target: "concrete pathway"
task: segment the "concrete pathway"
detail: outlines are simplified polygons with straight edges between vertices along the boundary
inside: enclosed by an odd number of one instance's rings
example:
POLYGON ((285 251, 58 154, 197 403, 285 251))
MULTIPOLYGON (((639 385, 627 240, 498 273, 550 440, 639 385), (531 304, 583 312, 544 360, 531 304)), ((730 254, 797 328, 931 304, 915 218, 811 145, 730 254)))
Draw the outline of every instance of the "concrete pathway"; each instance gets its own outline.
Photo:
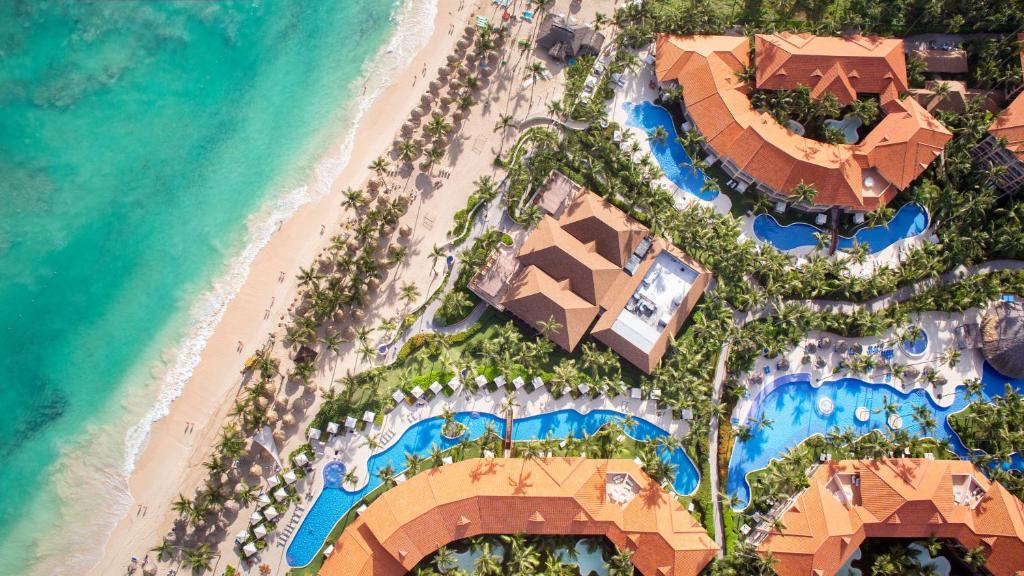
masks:
MULTIPOLYGON (((718 554, 719 559, 724 555, 724 532, 719 491, 718 463, 719 419, 717 412, 712 412, 709 427, 708 457, 709 461, 709 480, 711 484, 711 498, 713 510, 716 543, 719 547, 718 554)), ((727 339, 724 343, 718 358, 712 384, 712 405, 718 404, 721 399, 724 380, 727 372, 726 365, 732 343, 731 339, 727 339)))

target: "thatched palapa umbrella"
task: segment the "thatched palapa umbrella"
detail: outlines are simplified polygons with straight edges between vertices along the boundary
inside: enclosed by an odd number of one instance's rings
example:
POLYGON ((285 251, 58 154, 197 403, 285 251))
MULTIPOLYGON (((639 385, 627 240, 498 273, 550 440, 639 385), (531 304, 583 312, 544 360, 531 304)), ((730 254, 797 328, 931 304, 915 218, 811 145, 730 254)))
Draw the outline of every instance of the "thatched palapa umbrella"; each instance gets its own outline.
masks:
POLYGON ((249 471, 252 476, 258 477, 262 477, 264 472, 262 466, 258 464, 254 464, 250 467, 249 471))
POLYGON ((981 324, 982 348, 986 361, 1002 375, 1015 379, 1024 377, 1024 302, 1001 301, 990 306, 983 316, 981 324))
POLYGON ((409 238, 412 234, 412 228, 407 225, 402 225, 399 229, 399 234, 403 237, 409 238))

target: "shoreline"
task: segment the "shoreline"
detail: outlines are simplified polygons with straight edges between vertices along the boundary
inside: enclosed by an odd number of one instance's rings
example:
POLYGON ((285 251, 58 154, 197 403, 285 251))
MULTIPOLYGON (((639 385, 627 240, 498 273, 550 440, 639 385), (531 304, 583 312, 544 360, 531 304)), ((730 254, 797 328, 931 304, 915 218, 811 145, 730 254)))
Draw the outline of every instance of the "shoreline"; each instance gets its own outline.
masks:
POLYGON ((222 277, 189 308, 208 307, 219 295, 222 302, 213 313, 200 318, 190 311, 192 325, 176 347, 154 404, 124 436, 124 473, 128 473, 125 508, 100 548, 100 556, 80 560, 88 574, 106 574, 122 569, 132 555, 142 557, 174 520, 169 504, 179 492, 188 494, 207 476, 203 464, 241 383, 239 371, 245 359, 264 344, 267 335, 275 332, 288 314, 287 306, 297 294, 294 271, 310 262, 329 240, 331 228, 341 222, 340 192, 347 186, 361 186, 369 176, 368 161, 389 150, 391 139, 418 100, 421 91, 405 88, 425 71, 441 66, 457 36, 448 35, 452 25, 457 30, 476 6, 474 2, 460 8, 456 0, 409 0, 396 10, 395 29, 357 82, 363 82, 364 95, 351 101, 353 112, 339 138, 322 154, 306 184, 269 201, 250 218, 250 228, 242 253, 229 260, 222 277), (433 12, 433 26, 419 35, 405 33, 407 24, 428 17, 424 12, 433 12), (241 271, 246 277, 234 290, 224 290, 219 281, 241 271), (171 374, 191 369, 181 390, 173 390, 171 374), (143 515, 129 513, 137 507, 146 507, 143 515), (194 337, 205 328, 209 332, 205 339, 194 337), (323 226, 328 232, 312 232, 323 226), (410 50, 410 39, 418 44, 410 50))

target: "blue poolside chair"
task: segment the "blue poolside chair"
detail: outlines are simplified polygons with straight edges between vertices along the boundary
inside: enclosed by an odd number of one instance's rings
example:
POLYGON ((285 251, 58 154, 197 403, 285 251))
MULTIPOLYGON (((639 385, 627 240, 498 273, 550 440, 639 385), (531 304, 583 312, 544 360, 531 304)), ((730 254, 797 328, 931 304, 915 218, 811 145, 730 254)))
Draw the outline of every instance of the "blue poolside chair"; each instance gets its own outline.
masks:
POLYGON ((769 375, 771 372, 771 370, 769 366, 765 366, 763 370, 765 375, 769 375))

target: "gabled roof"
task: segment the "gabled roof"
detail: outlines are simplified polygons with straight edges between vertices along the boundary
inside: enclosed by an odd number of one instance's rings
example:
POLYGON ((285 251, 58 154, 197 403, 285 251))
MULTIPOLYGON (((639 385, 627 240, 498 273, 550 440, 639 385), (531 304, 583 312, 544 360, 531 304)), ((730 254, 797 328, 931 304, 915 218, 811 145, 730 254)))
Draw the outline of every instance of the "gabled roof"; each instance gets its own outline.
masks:
POLYGON ((560 219, 561 228, 584 244, 594 242, 597 253, 620 268, 625 265, 634 249, 648 233, 647 229, 601 197, 595 194, 578 194, 565 213, 560 219))
POLYGON ((856 99, 856 93, 881 94, 892 83, 898 92, 905 92, 908 88, 905 59, 902 40, 863 36, 827 37, 784 32, 775 34, 760 34, 755 36, 756 70, 756 86, 765 89, 791 89, 801 85, 812 88, 812 93, 820 93, 824 90, 816 88, 823 80, 836 90, 829 90, 845 105, 856 99))
POLYGON ((621 268, 600 255, 594 242, 585 244, 562 228, 557 221, 546 215, 523 244, 519 254, 519 260, 525 266, 536 266, 558 281, 568 280, 570 289, 591 304, 600 305, 604 296, 622 273, 621 268))
MULTIPOLYGON (((657 42, 658 80, 677 80, 682 87, 687 112, 711 149, 757 181, 782 194, 788 194, 801 182, 814 186, 818 193, 813 203, 823 206, 833 205, 860 210, 872 210, 890 200, 920 174, 952 135, 917 104, 898 100, 898 81, 887 80, 879 90, 884 109, 895 117, 883 119, 875 131, 884 127, 884 133, 870 135, 857 145, 825 144, 792 133, 769 116, 754 109, 738 76, 749 61, 745 50, 740 50, 735 37, 660 37, 657 42), (736 45, 736 50, 723 52, 712 48, 736 45), (873 154, 875 147, 884 147, 885 153, 873 154)), ((795 70, 833 87, 850 83, 852 87, 863 91, 864 77, 875 68, 849 69, 843 66, 843 78, 834 66, 847 60, 830 61, 831 56, 820 56, 812 67, 774 66, 774 74, 793 75, 795 70)), ((774 51, 781 50, 773 40, 757 37, 774 51)), ((798 46, 819 46, 812 38, 802 38, 798 46)), ((837 39, 846 42, 862 51, 866 48, 851 40, 837 39)), ((823 50, 836 43, 821 44, 823 50)))
POLYGON ((572 351, 584 336, 598 313, 598 307, 584 300, 570 290, 567 281, 559 282, 535 266, 526 266, 521 268, 512 279, 505 297, 505 308, 526 322, 534 326, 553 319, 561 328, 548 335, 554 342, 567 351, 572 351))
POLYGON ((665 492, 632 461, 575 458, 468 460, 423 472, 381 495, 358 519, 346 528, 319 573, 323 576, 402 576, 439 547, 460 539, 483 534, 506 534, 510 533, 604 535, 618 547, 633 549, 632 561, 640 573, 673 576, 696 576, 713 557, 717 548, 701 526, 681 506, 674 496, 665 492), (639 486, 639 494, 624 506, 607 499, 607 482, 611 474, 627 474, 639 486))
POLYGON ((817 571, 833 575, 866 538, 922 538, 932 536, 955 539, 968 548, 985 546, 988 558, 987 569, 997 576, 1010 576, 1022 568, 1024 555, 1024 505, 998 483, 989 482, 969 461, 941 461, 922 459, 887 459, 877 461, 855 460, 827 462, 809 478, 809 487, 796 497, 794 504, 781 518, 783 529, 768 536, 758 547, 761 552, 772 552, 778 576, 802 576, 817 571), (845 506, 829 487, 833 479, 844 476, 849 479, 849 489, 856 492, 855 503, 845 506), (955 484, 967 479, 983 492, 975 504, 958 503, 955 484))
POLYGON ((988 130, 991 135, 1006 141, 1006 148, 1015 154, 1019 160, 1024 161, 1024 98, 1018 96, 1004 111, 1000 113, 988 130))

